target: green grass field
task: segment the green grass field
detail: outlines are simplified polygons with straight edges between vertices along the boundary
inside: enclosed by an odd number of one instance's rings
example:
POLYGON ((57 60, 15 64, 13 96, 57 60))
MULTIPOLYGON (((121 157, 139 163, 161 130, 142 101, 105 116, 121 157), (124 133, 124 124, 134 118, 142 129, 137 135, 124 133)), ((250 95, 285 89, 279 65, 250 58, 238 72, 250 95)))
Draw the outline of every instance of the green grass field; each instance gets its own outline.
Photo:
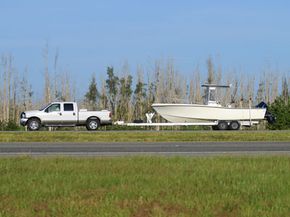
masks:
POLYGON ((171 142, 178 141, 182 142, 199 141, 290 141, 290 131, 130 131, 112 131, 82 132, 74 131, 76 132, 58 132, 60 131, 48 132, 41 131, 39 132, 0 132, 0 142, 144 142, 142 141, 151 142, 171 142))
POLYGON ((169 158, 163 157, 100 158, 0 158, 0 164, 1 181, 0 186, 0 216, 103 216, 215 216, 219 217, 226 216, 290 216, 290 156, 278 157, 205 157, 194 158, 176 157, 169 158))

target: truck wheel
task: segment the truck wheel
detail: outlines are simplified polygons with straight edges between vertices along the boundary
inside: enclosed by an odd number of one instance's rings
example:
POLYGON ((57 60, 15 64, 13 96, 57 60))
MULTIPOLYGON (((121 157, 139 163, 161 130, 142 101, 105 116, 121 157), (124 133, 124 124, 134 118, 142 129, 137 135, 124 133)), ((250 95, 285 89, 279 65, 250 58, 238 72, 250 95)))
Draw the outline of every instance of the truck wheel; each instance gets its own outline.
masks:
POLYGON ((31 118, 33 119, 29 119, 27 125, 29 131, 36 131, 40 129, 41 125, 39 119, 35 118, 31 118))
POLYGON ((221 130, 227 130, 228 128, 228 123, 225 121, 220 121, 217 126, 218 129, 221 130))
POLYGON ((93 130, 97 130, 99 128, 100 124, 99 120, 97 119, 90 119, 88 120, 87 121, 86 126, 87 130, 91 131, 93 130))
POLYGON ((240 123, 237 121, 233 121, 229 123, 231 124, 229 126, 230 130, 239 130, 240 126, 240 123))

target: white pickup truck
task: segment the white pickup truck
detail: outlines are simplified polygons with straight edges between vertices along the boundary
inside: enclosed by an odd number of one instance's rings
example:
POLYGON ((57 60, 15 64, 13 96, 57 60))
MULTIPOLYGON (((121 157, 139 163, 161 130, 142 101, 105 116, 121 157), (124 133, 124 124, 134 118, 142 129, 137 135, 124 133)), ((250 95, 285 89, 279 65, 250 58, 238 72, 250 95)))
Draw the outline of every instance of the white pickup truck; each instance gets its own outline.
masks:
POLYGON ((76 102, 53 102, 38 110, 30 111, 26 111, 21 113, 20 121, 20 125, 27 126, 29 130, 34 131, 39 130, 43 126, 63 127, 70 126, 86 126, 87 130, 97 130, 100 126, 112 124, 111 112, 107 110, 97 111, 88 111, 84 109, 79 110, 76 102))

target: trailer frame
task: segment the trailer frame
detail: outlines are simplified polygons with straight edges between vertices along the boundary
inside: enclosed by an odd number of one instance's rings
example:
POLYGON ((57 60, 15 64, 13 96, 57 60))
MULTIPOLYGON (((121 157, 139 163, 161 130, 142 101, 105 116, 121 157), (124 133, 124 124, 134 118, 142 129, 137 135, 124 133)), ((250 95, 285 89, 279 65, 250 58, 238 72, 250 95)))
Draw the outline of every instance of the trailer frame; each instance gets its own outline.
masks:
MULTIPOLYGON (((169 122, 161 123, 126 123, 122 121, 118 121, 113 124, 121 126, 141 127, 152 126, 152 127, 167 126, 218 126, 219 122, 221 122, 221 121, 200 122, 196 122, 188 123, 190 122, 180 123, 173 123, 169 122)), ((254 121, 250 120, 248 121, 237 121, 240 125, 241 126, 246 126, 248 127, 259 124, 259 121, 254 121)), ((228 126, 232 121, 226 120, 222 122, 226 122, 228 123, 228 126)))

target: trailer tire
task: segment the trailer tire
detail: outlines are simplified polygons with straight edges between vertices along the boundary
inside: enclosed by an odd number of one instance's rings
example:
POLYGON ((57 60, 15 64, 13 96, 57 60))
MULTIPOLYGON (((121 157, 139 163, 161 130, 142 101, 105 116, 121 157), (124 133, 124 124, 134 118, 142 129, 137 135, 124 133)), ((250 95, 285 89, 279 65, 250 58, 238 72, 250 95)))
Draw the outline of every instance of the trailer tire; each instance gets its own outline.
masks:
POLYGON ((225 121, 220 121, 217 126, 218 130, 227 130, 228 128, 228 123, 225 121))
POLYGON ((87 120, 86 125, 87 130, 92 131, 94 131, 98 129, 100 125, 100 121, 96 118, 91 118, 87 120))
POLYGON ((231 123, 230 121, 229 128, 231 130, 239 130, 240 128, 240 123, 237 121, 232 121, 231 123))

